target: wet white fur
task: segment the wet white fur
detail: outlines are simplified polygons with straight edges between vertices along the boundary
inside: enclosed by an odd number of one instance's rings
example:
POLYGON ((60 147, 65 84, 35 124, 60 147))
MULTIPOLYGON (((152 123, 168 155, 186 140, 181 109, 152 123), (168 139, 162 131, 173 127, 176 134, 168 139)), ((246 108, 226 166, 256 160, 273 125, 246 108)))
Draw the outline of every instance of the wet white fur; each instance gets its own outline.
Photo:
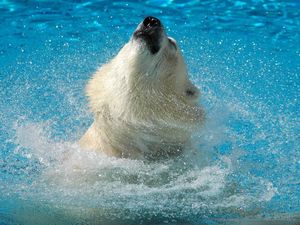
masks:
POLYGON ((94 122, 81 139, 80 144, 82 148, 96 150, 111 156, 119 157, 156 159, 180 154, 190 143, 191 135, 204 120, 204 112, 198 104, 199 91, 188 78, 186 67, 179 49, 175 41, 169 38, 163 33, 161 40, 161 49, 153 56, 142 41, 132 38, 111 61, 100 68, 89 81, 86 90, 91 110, 94 116, 94 122), (190 90, 195 94, 191 96, 186 94, 186 90, 190 90))

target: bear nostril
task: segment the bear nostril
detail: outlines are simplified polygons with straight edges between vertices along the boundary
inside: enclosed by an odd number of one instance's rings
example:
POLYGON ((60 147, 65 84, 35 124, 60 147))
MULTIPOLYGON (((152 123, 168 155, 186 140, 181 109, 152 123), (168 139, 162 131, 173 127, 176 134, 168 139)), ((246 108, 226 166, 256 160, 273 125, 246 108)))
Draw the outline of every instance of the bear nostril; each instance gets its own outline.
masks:
POLYGON ((151 16, 149 16, 145 18, 143 22, 143 25, 146 27, 157 27, 161 26, 161 22, 156 18, 151 16))

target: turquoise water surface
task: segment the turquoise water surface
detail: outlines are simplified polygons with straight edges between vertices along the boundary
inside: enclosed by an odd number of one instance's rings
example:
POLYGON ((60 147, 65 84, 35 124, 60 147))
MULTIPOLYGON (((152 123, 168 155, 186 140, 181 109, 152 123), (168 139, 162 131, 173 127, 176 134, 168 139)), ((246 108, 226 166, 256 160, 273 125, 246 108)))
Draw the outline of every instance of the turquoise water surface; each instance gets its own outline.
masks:
POLYGON ((18 1, 0 0, 0 211, 0 224, 267 224, 270 220, 277 224, 296 224, 300 222, 300 95, 300 2, 296 0, 230 0, 192 1, 170 0, 126 1, 44 0, 18 1), (176 39, 182 50, 191 78, 201 91, 201 103, 207 112, 207 121, 194 138, 198 155, 152 163, 135 160, 110 158, 81 150, 76 143, 92 121, 84 93, 85 84, 97 67, 111 59, 128 40, 138 24, 148 15, 158 17, 164 24, 168 34, 176 39))

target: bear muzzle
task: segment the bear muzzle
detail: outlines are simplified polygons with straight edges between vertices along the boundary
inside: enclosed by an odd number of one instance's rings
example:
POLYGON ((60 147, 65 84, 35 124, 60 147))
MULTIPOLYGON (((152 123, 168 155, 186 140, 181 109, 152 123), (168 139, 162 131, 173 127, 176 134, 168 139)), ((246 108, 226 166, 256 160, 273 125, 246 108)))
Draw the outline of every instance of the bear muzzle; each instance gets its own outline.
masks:
POLYGON ((155 54, 160 50, 161 46, 161 40, 163 36, 164 30, 162 24, 159 19, 156 18, 151 16, 149 16, 144 19, 142 23, 139 24, 137 28, 133 34, 133 38, 136 40, 140 40, 145 42, 147 47, 152 54, 155 54))

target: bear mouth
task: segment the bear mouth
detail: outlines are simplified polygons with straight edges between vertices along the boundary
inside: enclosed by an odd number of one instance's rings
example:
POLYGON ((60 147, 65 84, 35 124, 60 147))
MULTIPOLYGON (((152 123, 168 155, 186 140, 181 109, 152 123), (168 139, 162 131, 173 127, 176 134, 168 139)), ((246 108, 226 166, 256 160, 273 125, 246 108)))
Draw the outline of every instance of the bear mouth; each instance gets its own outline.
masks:
POLYGON ((133 36, 135 40, 140 40, 146 43, 146 45, 149 50, 152 54, 155 54, 160 50, 161 46, 161 40, 163 31, 163 27, 161 23, 158 19, 154 17, 148 16, 143 21, 138 27, 134 33, 133 36))

